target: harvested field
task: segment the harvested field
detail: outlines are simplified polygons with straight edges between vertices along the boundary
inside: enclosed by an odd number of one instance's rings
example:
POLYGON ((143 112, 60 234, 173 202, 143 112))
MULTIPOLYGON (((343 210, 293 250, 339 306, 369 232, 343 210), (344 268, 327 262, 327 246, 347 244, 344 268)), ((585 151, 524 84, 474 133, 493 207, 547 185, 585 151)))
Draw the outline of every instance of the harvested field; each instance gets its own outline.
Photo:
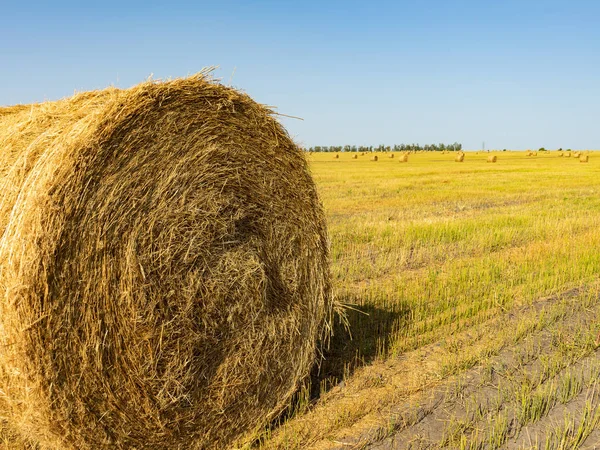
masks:
POLYGON ((332 242, 334 290, 340 301, 353 305, 348 314, 353 339, 338 325, 320 372, 313 373, 313 392, 299 397, 294 413, 260 440, 260 449, 433 449, 441 448, 590 449, 600 440, 599 377, 600 283, 600 166, 592 155, 587 165, 558 158, 524 158, 522 152, 501 153, 502 165, 486 164, 488 154, 468 154, 463 164, 455 164, 442 154, 415 154, 407 167, 383 159, 379 164, 329 164, 325 155, 319 155, 310 162, 325 206, 332 242))

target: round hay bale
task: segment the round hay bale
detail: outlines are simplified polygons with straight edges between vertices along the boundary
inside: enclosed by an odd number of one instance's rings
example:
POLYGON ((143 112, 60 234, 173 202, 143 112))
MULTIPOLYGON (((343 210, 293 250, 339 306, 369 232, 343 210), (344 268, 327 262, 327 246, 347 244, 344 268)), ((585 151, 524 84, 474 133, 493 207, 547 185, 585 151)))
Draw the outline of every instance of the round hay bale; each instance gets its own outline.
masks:
POLYGON ((147 82, 127 90, 111 89, 79 94, 66 100, 0 110, 0 418, 25 437, 53 449, 194 449, 227 448, 244 433, 252 433, 280 413, 315 362, 319 338, 325 338, 332 310, 327 234, 324 214, 304 156, 272 114, 245 94, 213 82, 206 71, 192 77, 164 82, 147 82))
POLYGON ((393 159, 394 158, 394 154, 393 153, 389 155, 389 158, 393 159))
POLYGON ((566 157, 571 157, 571 153, 569 152, 567 152, 563 155, 566 157))
POLYGON ((358 155, 357 154, 353 154, 352 157, 352 159, 358 159, 358 155))
POLYGON ((580 155, 579 159, 581 163, 585 163, 589 162, 589 155, 587 154, 583 155, 580 155))
POLYGON ((339 154, 335 154, 333 158, 335 159, 339 159, 339 154))
POLYGON ((371 161, 378 161, 378 157, 379 156, 375 155, 371 158, 371 161))
POLYGON ((563 152, 559 152, 558 155, 558 157, 564 157, 564 153, 563 152))
POLYGON ((490 155, 489 157, 488 155, 487 162, 490 163, 495 163, 497 160, 497 156, 495 155, 490 155))
POLYGON ((465 154, 463 153, 459 153, 455 158, 455 162, 463 162, 465 157, 465 154))
POLYGON ((403 163, 404 162, 408 162, 408 154, 404 154, 400 157, 399 162, 403 163))

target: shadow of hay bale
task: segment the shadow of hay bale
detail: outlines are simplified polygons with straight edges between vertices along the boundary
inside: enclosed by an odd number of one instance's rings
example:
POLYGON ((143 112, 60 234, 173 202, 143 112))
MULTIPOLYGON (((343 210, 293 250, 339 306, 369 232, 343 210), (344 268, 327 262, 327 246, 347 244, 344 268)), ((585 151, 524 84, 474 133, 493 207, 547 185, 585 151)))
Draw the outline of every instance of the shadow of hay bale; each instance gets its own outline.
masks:
POLYGON ((410 316, 410 309, 403 307, 397 310, 385 309, 371 305, 357 306, 361 300, 349 296, 340 299, 341 303, 352 306, 345 310, 346 320, 341 320, 338 316, 334 321, 333 332, 328 348, 324 350, 323 359, 320 364, 313 369, 311 376, 311 397, 315 399, 347 377, 351 376, 355 370, 372 362, 379 356, 385 355, 389 349, 396 332, 405 326, 410 316))

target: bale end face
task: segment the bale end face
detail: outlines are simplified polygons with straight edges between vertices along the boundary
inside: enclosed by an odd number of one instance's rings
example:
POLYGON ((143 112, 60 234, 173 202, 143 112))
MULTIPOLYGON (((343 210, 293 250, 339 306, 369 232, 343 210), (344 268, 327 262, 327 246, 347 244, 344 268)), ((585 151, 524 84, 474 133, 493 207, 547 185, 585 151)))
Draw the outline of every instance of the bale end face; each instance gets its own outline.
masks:
POLYGON ((318 339, 324 335, 331 312, 328 242, 324 215, 303 154, 268 110, 243 94, 200 76, 161 83, 149 82, 130 89, 93 92, 0 116, 0 327, 0 416, 22 434, 48 448, 75 449, 129 448, 150 449, 197 448, 226 448, 242 434, 262 426, 282 410, 315 361, 318 339))

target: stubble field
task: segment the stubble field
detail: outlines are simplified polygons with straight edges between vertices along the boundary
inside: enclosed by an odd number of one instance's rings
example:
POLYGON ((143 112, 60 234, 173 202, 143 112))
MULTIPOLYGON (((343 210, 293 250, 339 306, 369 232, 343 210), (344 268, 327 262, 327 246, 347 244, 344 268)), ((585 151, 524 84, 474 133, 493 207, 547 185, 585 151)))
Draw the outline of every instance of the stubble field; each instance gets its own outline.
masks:
POLYGON ((332 242, 333 272, 337 299, 348 305, 349 334, 339 323, 324 362, 313 378, 313 386, 298 397, 295 409, 283 423, 266 432, 260 441, 263 448, 292 449, 368 448, 553 449, 593 448, 600 439, 598 336, 600 329, 600 156, 591 153, 588 164, 550 152, 529 157, 523 152, 497 152, 497 163, 486 163, 489 153, 467 153, 464 163, 454 162, 454 154, 420 153, 410 155, 406 164, 381 153, 375 163, 368 154, 353 160, 351 154, 311 154, 311 167, 325 207, 332 242))

